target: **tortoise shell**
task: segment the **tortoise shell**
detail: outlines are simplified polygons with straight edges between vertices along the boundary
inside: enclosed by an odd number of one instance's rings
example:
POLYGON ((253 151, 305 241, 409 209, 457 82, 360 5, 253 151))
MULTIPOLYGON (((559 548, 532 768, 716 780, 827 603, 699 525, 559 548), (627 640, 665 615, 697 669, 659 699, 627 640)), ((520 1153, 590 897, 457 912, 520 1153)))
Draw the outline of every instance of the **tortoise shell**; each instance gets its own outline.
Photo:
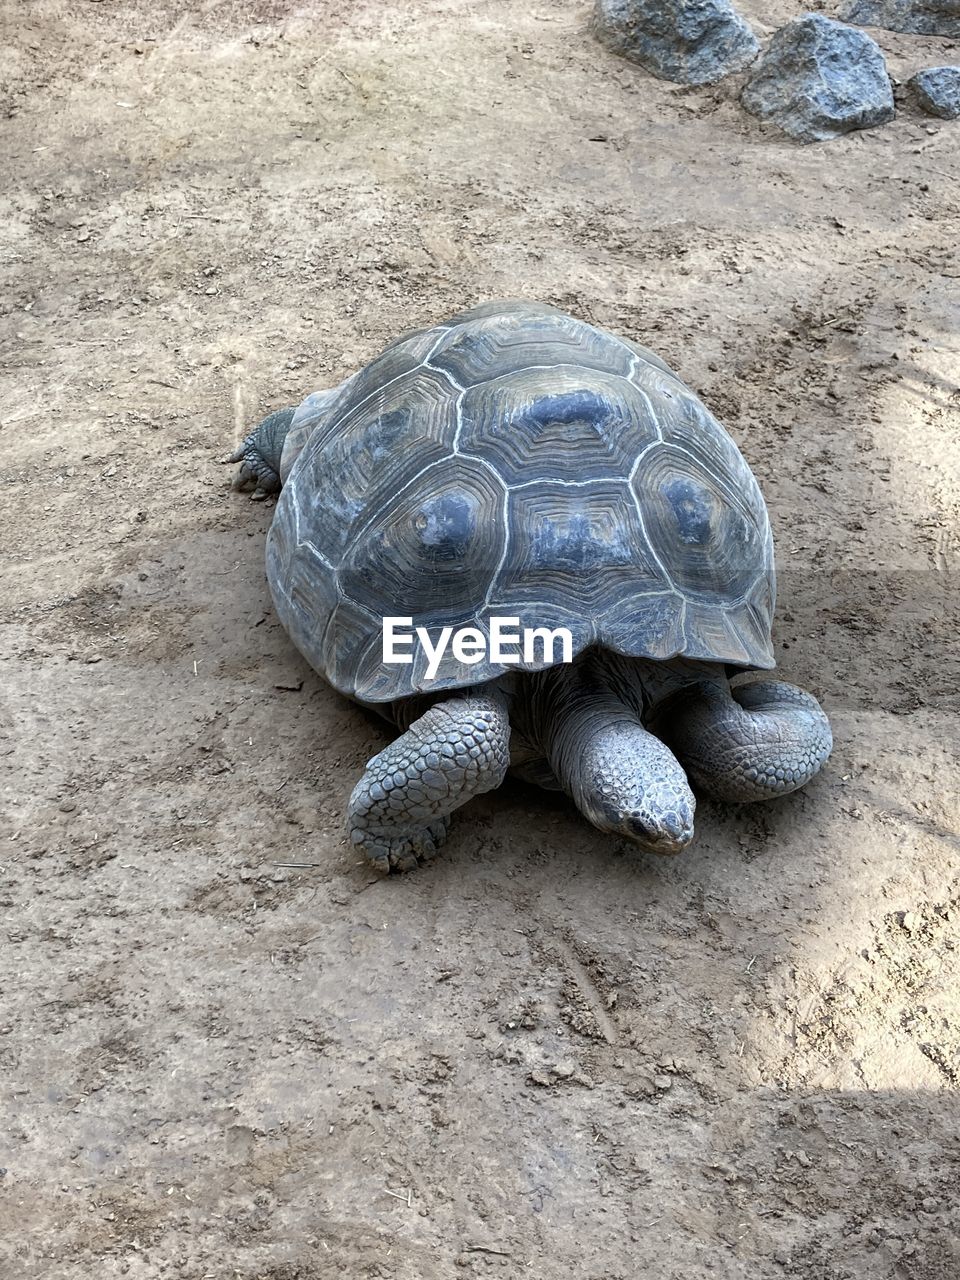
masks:
POLYGON ((520 628, 567 627, 576 653, 594 644, 628 656, 667 660, 678 656, 755 668, 772 668, 771 627, 775 588, 771 531, 759 486, 732 439, 698 399, 654 353, 544 305, 508 301, 477 307, 443 324, 399 338, 337 391, 312 395, 298 409, 287 441, 306 441, 286 475, 267 542, 267 574, 278 614, 300 651, 338 690, 363 702, 382 703, 419 693, 476 685, 504 673, 544 664, 459 663, 449 646, 434 680, 425 683, 426 655, 416 643, 412 665, 383 663, 382 618, 408 615, 436 641, 443 627, 475 627, 486 634, 490 617, 519 618, 520 628))

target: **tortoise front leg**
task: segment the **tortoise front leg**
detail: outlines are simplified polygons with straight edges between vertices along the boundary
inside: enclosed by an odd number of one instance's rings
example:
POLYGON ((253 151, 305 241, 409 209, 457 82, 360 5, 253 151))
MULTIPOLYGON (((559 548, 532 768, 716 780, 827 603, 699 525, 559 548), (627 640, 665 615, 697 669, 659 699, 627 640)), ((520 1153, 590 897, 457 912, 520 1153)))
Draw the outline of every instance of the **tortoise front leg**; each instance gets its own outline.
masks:
POLYGON ((829 723, 817 700, 792 684, 776 681, 751 683, 733 688, 720 681, 696 683, 667 703, 657 718, 657 732, 671 745, 693 781, 709 794, 724 801, 749 802, 786 794, 804 785, 819 771, 832 750, 832 735, 829 723))
POLYGON ((401 736, 369 761, 350 798, 347 821, 351 839, 379 870, 409 870, 434 854, 445 837, 450 813, 475 796, 499 786, 508 767, 510 728, 505 699, 495 693, 455 697, 432 706, 401 736))

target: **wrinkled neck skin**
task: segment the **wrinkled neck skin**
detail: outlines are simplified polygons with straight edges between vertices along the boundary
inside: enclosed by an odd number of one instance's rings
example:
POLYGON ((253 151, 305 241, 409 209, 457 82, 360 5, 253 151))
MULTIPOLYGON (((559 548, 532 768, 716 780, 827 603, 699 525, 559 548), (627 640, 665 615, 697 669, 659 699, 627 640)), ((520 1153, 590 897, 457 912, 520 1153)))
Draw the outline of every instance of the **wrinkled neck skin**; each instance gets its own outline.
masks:
POLYGON ((677 693, 691 685, 706 681, 727 687, 726 676, 722 665, 677 659, 667 662, 625 657, 601 650, 587 650, 571 664, 556 666, 539 673, 508 676, 501 682, 511 703, 511 715, 520 731, 547 753, 550 741, 564 719, 583 706, 592 717, 594 708, 617 720, 624 718, 647 725, 655 718, 658 708, 677 693))
POLYGON ((626 658, 600 651, 588 651, 574 663, 532 675, 516 676, 508 686, 511 697, 511 721, 518 732, 547 758, 559 782, 584 815, 599 829, 622 836, 660 855, 678 853, 692 840, 695 800, 683 768, 666 745, 645 727, 662 702, 693 682, 726 682, 721 666, 682 661, 663 663, 626 658))

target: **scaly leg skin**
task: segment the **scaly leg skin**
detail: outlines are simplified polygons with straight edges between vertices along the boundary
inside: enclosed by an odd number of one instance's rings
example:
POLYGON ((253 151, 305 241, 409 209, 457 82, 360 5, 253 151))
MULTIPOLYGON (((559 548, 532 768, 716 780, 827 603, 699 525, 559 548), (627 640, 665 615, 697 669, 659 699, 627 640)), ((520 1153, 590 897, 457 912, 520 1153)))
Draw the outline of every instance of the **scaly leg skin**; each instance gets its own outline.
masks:
POLYGON ((665 706, 657 731, 672 746, 694 782, 716 799, 741 803, 781 796, 805 785, 821 768, 833 748, 830 724, 815 698, 801 689, 781 681, 755 682, 732 689, 724 684, 707 682, 693 686, 665 706))
POLYGON ((272 413, 260 423, 232 453, 221 461, 225 463, 242 463, 233 480, 233 487, 239 490, 255 485, 251 498, 255 501, 260 501, 281 490, 280 463, 284 441, 295 413, 295 409, 289 408, 272 413))
POLYGON ((366 771, 351 794, 347 818, 351 839, 374 865, 382 871, 411 869, 434 854, 446 835, 449 814, 475 796, 499 786, 508 768, 510 728, 505 701, 495 693, 452 698, 431 707, 402 735, 367 763, 366 771))

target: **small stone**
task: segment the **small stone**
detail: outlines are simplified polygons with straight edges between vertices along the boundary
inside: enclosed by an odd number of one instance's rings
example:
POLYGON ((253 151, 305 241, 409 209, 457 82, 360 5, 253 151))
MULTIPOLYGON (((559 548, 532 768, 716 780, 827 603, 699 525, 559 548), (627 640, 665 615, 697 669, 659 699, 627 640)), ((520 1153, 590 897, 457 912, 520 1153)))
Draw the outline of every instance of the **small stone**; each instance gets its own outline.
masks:
POLYGON ((922 1207, 925 1212, 929 1213, 933 1213, 937 1211, 939 1207, 939 1201, 933 1197, 925 1197, 922 1201, 922 1207))
POLYGON ((570 1059, 562 1059, 554 1065, 551 1069, 553 1075, 560 1079, 569 1079, 574 1076, 576 1069, 576 1064, 570 1059))
POLYGON ((873 26, 908 34, 933 35, 960 39, 960 9, 948 0, 850 0, 840 12, 839 16, 843 21, 865 26, 873 26))
POLYGON ((65 799, 66 800, 61 801, 58 807, 61 812, 66 813, 72 813, 77 809, 77 805, 74 801, 65 799))
POLYGON ((811 1168, 812 1162, 808 1154, 802 1149, 798 1149, 795 1153, 795 1158, 802 1168, 811 1168))
POLYGON ((672 1087, 673 1081, 669 1076, 663 1075, 656 1075, 653 1082, 657 1090, 662 1091, 667 1091, 672 1087))
POLYGON ((911 933, 915 932, 918 928, 920 924, 919 916, 914 911, 908 911, 903 913, 901 920, 901 926, 906 932, 911 933))
POLYGON ((912 89, 919 105, 926 113, 942 119, 951 120, 960 118, 960 66, 942 66, 925 69, 917 73, 908 83, 908 87, 912 89))
POLYGON ((751 29, 727 0, 596 0, 594 28, 599 40, 614 52, 640 65, 655 76, 675 82, 692 85, 710 84, 744 68, 758 55, 759 44, 751 29))
POLYGON ((818 14, 806 14, 777 30, 741 94, 742 106, 763 120, 770 120, 799 142, 808 143, 835 138, 853 130, 878 126, 894 118, 894 102, 891 84, 880 48, 866 34, 818 14))

